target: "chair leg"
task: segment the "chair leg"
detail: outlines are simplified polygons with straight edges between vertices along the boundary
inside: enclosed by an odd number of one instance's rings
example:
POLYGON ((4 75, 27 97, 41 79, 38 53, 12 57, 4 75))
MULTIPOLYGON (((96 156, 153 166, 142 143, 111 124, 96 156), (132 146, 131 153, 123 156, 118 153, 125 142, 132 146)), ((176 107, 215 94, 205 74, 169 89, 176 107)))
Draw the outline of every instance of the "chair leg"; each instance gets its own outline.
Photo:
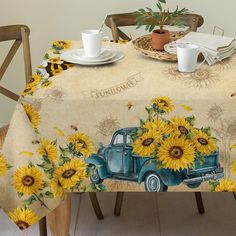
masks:
POLYGON ((39 222, 39 228, 40 236, 47 236, 47 224, 46 217, 42 218, 39 222))
POLYGON ((120 216, 121 212, 122 203, 123 203, 124 192, 118 192, 117 194, 115 206, 114 213, 115 216, 120 216))
POLYGON ((96 215, 99 220, 102 220, 104 217, 99 204, 96 193, 95 192, 91 192, 90 194, 89 192, 90 199, 94 210, 96 215))
POLYGON ((200 214, 204 214, 205 212, 203 201, 201 192, 195 192, 195 196, 197 204, 198 210, 200 214))

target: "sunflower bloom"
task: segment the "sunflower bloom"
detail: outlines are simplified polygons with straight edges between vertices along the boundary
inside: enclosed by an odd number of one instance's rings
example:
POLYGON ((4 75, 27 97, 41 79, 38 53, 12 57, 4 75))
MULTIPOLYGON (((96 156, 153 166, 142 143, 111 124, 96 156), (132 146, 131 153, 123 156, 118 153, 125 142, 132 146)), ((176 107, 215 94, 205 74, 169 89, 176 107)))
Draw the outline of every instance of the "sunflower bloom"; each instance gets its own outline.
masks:
POLYGON ((159 133, 161 135, 166 135, 170 134, 174 131, 172 126, 167 123, 168 122, 163 121, 160 119, 154 119, 156 120, 147 121, 143 126, 143 128, 147 129, 148 131, 153 130, 157 133, 159 133))
POLYGON ((37 74, 34 74, 31 78, 29 82, 29 85, 32 86, 37 86, 41 81, 41 76, 37 74))
POLYGON ((67 162, 62 166, 58 168, 56 173, 61 184, 63 188, 63 189, 70 190, 77 184, 79 183, 86 178, 87 178, 87 165, 83 159, 72 159, 68 162, 67 162))
POLYGON ((67 49, 71 47, 71 41, 67 40, 63 41, 62 40, 58 41, 54 41, 53 43, 53 47, 55 47, 60 50, 61 49, 67 49))
POLYGON ((8 164, 4 156, 0 153, 0 176, 6 175, 4 174, 7 172, 8 168, 8 164))
POLYGON ((161 96, 159 97, 158 97, 152 100, 152 105, 154 105, 159 110, 163 113, 167 113, 168 114, 174 110, 174 106, 171 99, 169 97, 161 96))
POLYGON ((195 150, 192 144, 182 136, 178 137, 179 136, 173 136, 164 140, 158 150, 158 159, 163 163, 165 167, 171 169, 175 171, 179 171, 190 167, 194 164, 195 156, 195 150))
POLYGON ((37 129, 39 125, 40 119, 40 117, 38 111, 30 104, 24 104, 23 107, 33 127, 33 128, 37 129))
POLYGON ((13 185, 18 192, 25 194, 29 196, 33 194, 37 194, 43 187, 44 182, 43 179, 43 175, 37 168, 33 166, 34 167, 22 167, 16 170, 16 171, 13 177, 13 185))
POLYGON ((200 152, 202 154, 208 155, 212 153, 217 150, 217 148, 215 140, 209 136, 204 132, 200 130, 195 132, 194 133, 193 142, 198 152, 200 152))
POLYGON ((219 183, 220 184, 216 186, 215 191, 216 192, 236 192, 236 184, 231 180, 220 180, 219 183))
POLYGON ((52 86, 53 84, 53 82, 51 81, 47 81, 41 84, 41 88, 48 88, 52 86))
POLYGON ((30 95, 34 93, 36 90, 37 89, 36 86, 29 84, 28 84, 22 94, 22 96, 30 95))
POLYGON ((50 63, 57 64, 62 64, 63 62, 60 57, 55 57, 57 58, 50 58, 49 61, 50 63))
POLYGON ((55 163, 56 159, 57 161, 58 153, 56 144, 51 141, 46 139, 42 139, 40 143, 41 143, 41 144, 38 150, 37 151, 39 156, 46 156, 49 160, 51 163, 55 163))
POLYGON ((7 214, 14 223, 18 226, 20 230, 23 230, 36 223, 38 222, 40 218, 31 210, 27 208, 18 208, 11 212, 8 212, 7 214))
POLYGON ((157 142, 158 144, 161 140, 161 135, 153 130, 151 130, 138 137, 138 138, 133 144, 133 152, 143 157, 151 156, 154 152, 156 150, 157 142))
POLYGON ((236 160, 234 160, 231 166, 231 170, 234 175, 236 175, 236 160))
POLYGON ((188 135, 191 131, 193 128, 193 127, 184 117, 180 117, 176 116, 172 118, 171 121, 176 133, 180 135, 188 135))
POLYGON ((86 135, 83 133, 77 132, 74 134, 69 136, 68 138, 68 142, 73 144, 75 147, 76 152, 77 152, 81 153, 84 157, 88 157, 92 155, 95 152, 93 144, 91 139, 86 135))
POLYGON ((57 175, 54 175, 50 183, 50 189, 53 194, 55 198, 61 198, 63 196, 64 192, 64 190, 61 184, 57 175))

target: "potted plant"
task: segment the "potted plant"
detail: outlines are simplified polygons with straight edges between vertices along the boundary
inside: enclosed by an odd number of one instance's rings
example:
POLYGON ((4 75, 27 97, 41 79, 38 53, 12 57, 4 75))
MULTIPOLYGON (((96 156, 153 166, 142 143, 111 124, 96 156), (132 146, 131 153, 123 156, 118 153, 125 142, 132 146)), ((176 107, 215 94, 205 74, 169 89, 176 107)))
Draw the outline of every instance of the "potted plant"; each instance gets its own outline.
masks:
POLYGON ((145 30, 150 32, 153 31, 152 34, 152 45, 153 49, 162 50, 164 50, 164 45, 170 42, 170 35, 169 31, 164 29, 165 24, 170 21, 173 20, 170 25, 180 27, 186 26, 185 22, 178 20, 174 20, 174 18, 181 15, 181 14, 188 13, 188 9, 185 8, 179 9, 178 5, 175 10, 176 11, 170 12, 169 8, 164 8, 164 5, 166 5, 166 0, 157 0, 156 4, 158 11, 159 12, 155 12, 150 8, 146 7, 145 9, 140 9, 134 13, 136 17, 137 24, 137 28, 139 28, 146 25, 145 30), (157 26, 159 26, 159 29, 153 29, 157 26))

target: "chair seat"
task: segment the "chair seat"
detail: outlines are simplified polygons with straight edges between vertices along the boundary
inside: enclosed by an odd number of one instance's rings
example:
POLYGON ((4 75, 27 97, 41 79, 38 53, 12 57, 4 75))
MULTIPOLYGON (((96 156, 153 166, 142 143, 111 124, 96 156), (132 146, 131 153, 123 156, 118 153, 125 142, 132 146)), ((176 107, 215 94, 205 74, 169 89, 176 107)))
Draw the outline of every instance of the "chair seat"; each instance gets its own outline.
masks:
POLYGON ((0 128, 0 150, 2 148, 6 135, 8 131, 9 125, 6 125, 0 128))

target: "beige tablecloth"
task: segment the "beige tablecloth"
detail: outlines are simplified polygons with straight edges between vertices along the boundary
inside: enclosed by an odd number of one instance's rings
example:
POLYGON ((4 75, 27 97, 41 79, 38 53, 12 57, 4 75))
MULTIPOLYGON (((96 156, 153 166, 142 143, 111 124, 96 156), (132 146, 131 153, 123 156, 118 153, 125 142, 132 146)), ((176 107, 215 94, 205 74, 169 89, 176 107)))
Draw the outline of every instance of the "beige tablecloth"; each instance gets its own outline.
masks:
MULTIPOLYGON (((71 41, 57 41, 45 56, 44 60, 19 100, 12 118, 8 134, 0 156, 0 205, 21 230, 35 223, 58 205, 65 191, 83 192, 88 191, 145 191, 144 182, 130 181, 138 171, 138 165, 122 159, 124 165, 121 169, 114 165, 112 158, 112 146, 104 153, 104 146, 109 145, 115 132, 130 132, 126 142, 129 153, 133 159, 151 158, 143 167, 155 164, 157 169, 164 169, 173 173, 172 183, 181 175, 195 168, 194 162, 205 163, 208 155, 219 153, 219 163, 224 169, 224 178, 219 181, 206 181, 197 188, 198 191, 236 191, 236 56, 230 59, 211 67, 204 65, 194 73, 188 74, 178 73, 176 63, 165 63, 145 57, 134 50, 132 43, 114 43, 110 46, 125 52, 125 58, 114 64, 95 67, 74 66, 59 59, 61 52, 82 46, 81 42, 71 41), (88 165, 88 160, 97 153, 101 146, 99 154, 106 165, 102 166, 98 164, 95 168, 102 168, 106 171, 123 173, 123 178, 108 177, 102 182, 92 183, 89 178, 97 170, 88 165), (129 127, 137 127, 134 129, 126 129, 129 127)), ((167 191, 196 191, 181 183, 169 187, 167 191)), ((120 148, 122 136, 115 138, 112 142, 120 148)), ((161 190, 166 191, 166 185, 162 184, 161 190)))

